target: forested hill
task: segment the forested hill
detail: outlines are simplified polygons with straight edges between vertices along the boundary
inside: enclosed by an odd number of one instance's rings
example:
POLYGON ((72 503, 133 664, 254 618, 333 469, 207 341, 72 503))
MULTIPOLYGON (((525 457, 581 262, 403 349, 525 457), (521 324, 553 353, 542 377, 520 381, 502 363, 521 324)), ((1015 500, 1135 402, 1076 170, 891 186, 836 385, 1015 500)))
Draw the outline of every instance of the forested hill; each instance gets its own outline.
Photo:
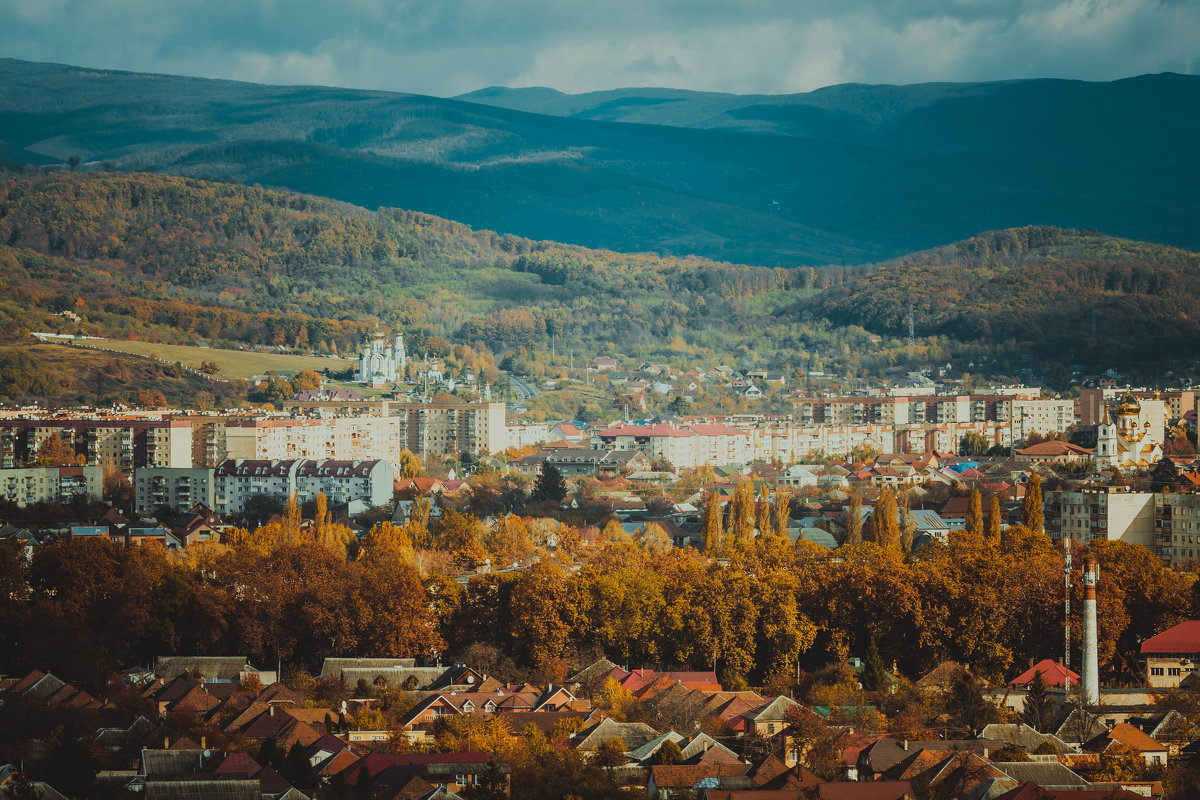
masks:
MULTIPOLYGON (((500 232, 629 252, 648 251, 765 265, 851 264, 888 258, 962 239, 979 232, 1034 223, 1101 230, 1125 236, 1200 249, 1200 76, 1154 75, 1107 83, 1032 80, 987 84, 837 87, 779 98, 629 90, 582 98, 534 97, 536 113, 459 100, 322 87, 283 87, 87 69, 0 59, 0 159, 11 162, 65 164, 78 157, 84 170, 111 166, 282 187, 363 205, 410 208, 500 232)), ((496 92, 470 98, 504 104, 496 92)))
POLYGON ((798 304, 791 313, 820 316, 837 324, 859 324, 879 333, 905 334, 911 312, 917 335, 980 343, 1027 342, 1031 347, 1029 354, 1043 362, 1134 368, 1177 359, 1195 362, 1195 343, 1200 340, 1200 257, 1194 252, 1110 237, 1094 232, 1075 232, 1046 227, 1031 227, 986 233, 955 244, 905 257, 853 275, 844 283, 798 304))
POLYGON ((1128 362, 1194 358, 1191 347, 1200 337, 1200 264, 1196 255, 1172 248, 1046 227, 999 231, 876 266, 778 269, 594 250, 480 231, 428 215, 393 209, 369 210, 311 196, 145 173, 0 172, 0 325, 8 329, 63 330, 182 343, 271 344, 321 352, 345 352, 377 325, 403 330, 418 351, 435 338, 513 358, 512 368, 542 375, 550 362, 565 365, 605 353, 711 366, 725 362, 776 370, 821 369, 836 376, 873 374, 954 359, 995 358, 990 370, 1002 375, 1051 362, 1102 368, 1128 362), (909 347, 906 317, 913 309, 918 341, 909 347), (65 309, 82 314, 78 326, 54 314, 65 309))

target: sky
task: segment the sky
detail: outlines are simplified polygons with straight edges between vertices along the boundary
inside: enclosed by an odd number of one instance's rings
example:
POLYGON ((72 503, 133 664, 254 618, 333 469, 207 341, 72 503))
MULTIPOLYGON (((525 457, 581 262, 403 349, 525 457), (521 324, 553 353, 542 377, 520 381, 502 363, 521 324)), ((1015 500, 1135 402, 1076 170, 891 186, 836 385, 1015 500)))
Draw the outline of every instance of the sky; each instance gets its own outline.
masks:
POLYGON ((1164 71, 1200 73, 1200 0, 336 0, 0 0, 0 56, 83 66, 286 84, 317 84, 451 96, 490 86, 548 86, 568 93, 648 85, 740 93, 789 93, 840 83, 903 83, 1047 77, 1105 80, 1164 71))

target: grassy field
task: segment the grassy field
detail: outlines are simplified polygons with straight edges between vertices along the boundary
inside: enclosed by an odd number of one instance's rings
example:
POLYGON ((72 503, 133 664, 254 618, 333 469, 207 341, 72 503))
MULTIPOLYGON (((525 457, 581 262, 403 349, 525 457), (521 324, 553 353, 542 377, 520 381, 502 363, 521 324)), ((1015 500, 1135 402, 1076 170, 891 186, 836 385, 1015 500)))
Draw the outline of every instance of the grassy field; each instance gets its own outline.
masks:
POLYGON ((248 378, 271 371, 283 375, 292 375, 304 369, 341 371, 351 366, 351 362, 341 358, 301 356, 174 345, 136 341, 103 339, 87 341, 87 346, 152 357, 171 362, 178 362, 197 369, 203 361, 215 362, 222 367, 218 377, 231 378, 248 378))

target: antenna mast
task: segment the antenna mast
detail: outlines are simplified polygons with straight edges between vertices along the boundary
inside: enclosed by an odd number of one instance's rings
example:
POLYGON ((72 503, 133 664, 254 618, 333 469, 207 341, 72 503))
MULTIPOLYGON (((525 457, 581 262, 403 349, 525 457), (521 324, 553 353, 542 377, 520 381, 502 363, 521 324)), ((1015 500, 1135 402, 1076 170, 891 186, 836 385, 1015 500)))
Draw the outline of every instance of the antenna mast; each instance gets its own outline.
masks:
POLYGON ((1064 635, 1064 690, 1069 694, 1070 686, 1071 628, 1071 578, 1072 542, 1070 538, 1064 538, 1064 635))

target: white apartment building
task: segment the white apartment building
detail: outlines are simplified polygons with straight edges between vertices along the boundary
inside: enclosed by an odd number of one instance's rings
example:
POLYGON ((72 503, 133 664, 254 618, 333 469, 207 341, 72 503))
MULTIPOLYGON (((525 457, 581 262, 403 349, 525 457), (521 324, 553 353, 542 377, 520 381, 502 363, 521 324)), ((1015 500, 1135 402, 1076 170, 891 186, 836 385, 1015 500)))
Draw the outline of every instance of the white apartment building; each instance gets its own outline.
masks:
POLYGON ((393 473, 391 464, 384 460, 359 461, 292 459, 287 460, 229 459, 217 466, 214 474, 215 492, 215 510, 221 513, 242 513, 247 501, 259 494, 282 500, 295 493, 300 504, 314 500, 318 493, 324 493, 332 505, 348 505, 351 513, 358 513, 372 506, 385 504, 392 499, 393 473))
POLYGON ((360 513, 373 506, 383 506, 393 499, 393 470, 390 462, 383 460, 324 460, 320 461, 303 461, 297 468, 295 474, 295 490, 301 503, 314 500, 319 493, 324 493, 332 506, 347 505, 351 514, 360 513))
POLYGON ((1024 399, 1014 398, 1003 403, 997 410, 998 421, 1008 421, 1012 441, 1022 442, 1032 431, 1044 434, 1055 432, 1066 432, 1076 421, 1074 400, 1065 399, 1024 399))

